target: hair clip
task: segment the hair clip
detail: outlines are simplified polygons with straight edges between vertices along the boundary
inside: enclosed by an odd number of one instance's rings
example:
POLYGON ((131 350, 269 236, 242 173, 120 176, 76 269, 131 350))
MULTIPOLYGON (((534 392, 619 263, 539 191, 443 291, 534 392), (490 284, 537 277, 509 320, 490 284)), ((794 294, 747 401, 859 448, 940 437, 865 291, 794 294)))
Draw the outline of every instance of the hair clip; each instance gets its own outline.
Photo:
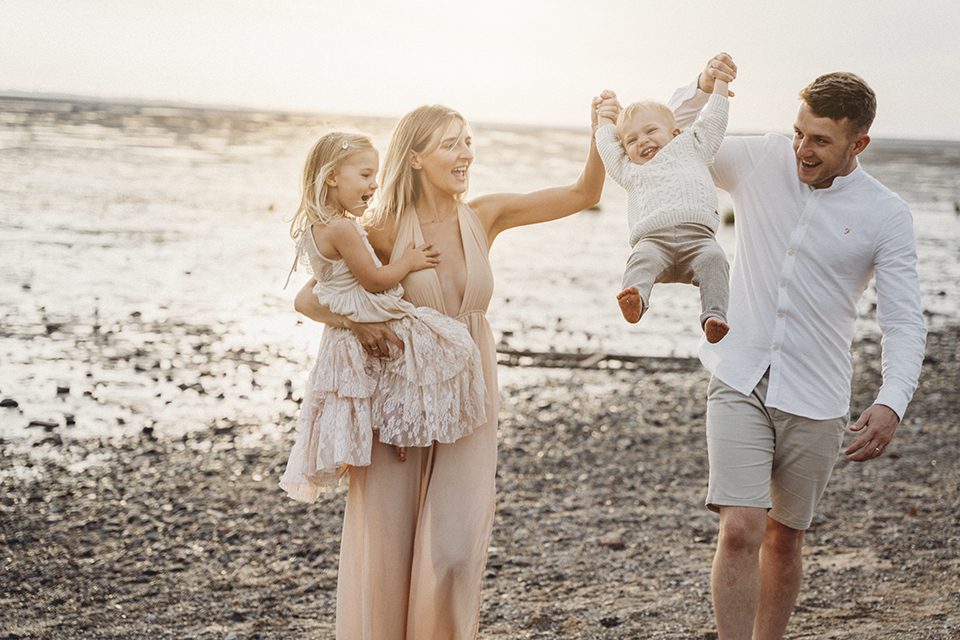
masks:
POLYGON ((349 144, 347 141, 343 141, 340 146, 342 150, 346 150, 349 148, 349 144))

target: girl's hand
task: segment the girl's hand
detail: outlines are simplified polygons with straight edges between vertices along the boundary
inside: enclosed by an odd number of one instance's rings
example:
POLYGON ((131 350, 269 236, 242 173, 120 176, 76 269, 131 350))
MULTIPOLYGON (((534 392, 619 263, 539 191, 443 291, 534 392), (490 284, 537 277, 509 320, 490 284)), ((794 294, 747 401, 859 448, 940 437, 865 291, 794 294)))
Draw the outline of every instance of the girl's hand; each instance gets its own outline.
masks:
POLYGON ((373 357, 384 358, 390 358, 390 344, 396 346, 400 351, 404 351, 404 342, 384 323, 358 323, 350 322, 349 328, 357 338, 366 352, 373 357))
POLYGON ((401 258, 409 267, 409 271, 417 271, 436 267, 439 263, 439 252, 433 249, 431 244, 425 244, 415 247, 412 241, 401 258))

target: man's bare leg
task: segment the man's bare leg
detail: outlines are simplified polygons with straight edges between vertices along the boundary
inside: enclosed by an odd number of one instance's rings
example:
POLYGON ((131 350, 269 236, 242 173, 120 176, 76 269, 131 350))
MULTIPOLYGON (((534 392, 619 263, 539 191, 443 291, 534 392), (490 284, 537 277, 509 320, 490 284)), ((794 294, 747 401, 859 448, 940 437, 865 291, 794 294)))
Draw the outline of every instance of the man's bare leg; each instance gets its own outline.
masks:
POLYGON ((720 640, 751 640, 760 592, 759 557, 767 516, 764 508, 722 506, 720 510, 720 530, 712 573, 712 591, 714 610, 720 640))
POLYGON ((707 342, 712 344, 720 341, 729 332, 729 325, 719 318, 712 316, 706 320, 703 328, 707 342))
POLYGON ((638 290, 634 285, 626 288, 617 295, 617 299, 623 316, 626 321, 630 323, 637 323, 641 318, 643 311, 643 303, 638 290))
POLYGON ((795 605, 799 591, 802 577, 802 553, 803 531, 790 528, 768 517, 764 538, 760 553, 760 587, 761 593, 754 628, 753 640, 778 640, 782 638, 795 605))

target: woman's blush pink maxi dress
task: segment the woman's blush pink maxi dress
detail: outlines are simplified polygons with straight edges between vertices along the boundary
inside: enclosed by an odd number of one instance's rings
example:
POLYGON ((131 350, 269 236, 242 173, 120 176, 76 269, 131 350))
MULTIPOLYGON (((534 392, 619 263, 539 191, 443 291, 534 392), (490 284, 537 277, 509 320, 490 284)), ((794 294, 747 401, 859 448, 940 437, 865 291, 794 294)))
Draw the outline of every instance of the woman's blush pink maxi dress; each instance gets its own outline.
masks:
MULTIPOLYGON (((401 462, 392 447, 375 441, 369 467, 351 469, 342 536, 337 599, 337 637, 341 640, 467 640, 476 637, 479 623, 480 592, 494 515, 497 450, 497 420, 499 405, 494 338, 485 315, 493 290, 493 276, 489 261, 486 233, 473 210, 462 204, 458 211, 466 272, 465 292, 459 309, 445 309, 439 278, 433 269, 410 273, 403 281, 404 297, 416 306, 430 306, 462 321, 479 348, 487 395, 486 404, 487 423, 454 443, 407 450, 406 462, 401 462)), ((424 242, 416 213, 409 209, 400 222, 391 260, 395 260, 412 241, 418 245, 424 242)))

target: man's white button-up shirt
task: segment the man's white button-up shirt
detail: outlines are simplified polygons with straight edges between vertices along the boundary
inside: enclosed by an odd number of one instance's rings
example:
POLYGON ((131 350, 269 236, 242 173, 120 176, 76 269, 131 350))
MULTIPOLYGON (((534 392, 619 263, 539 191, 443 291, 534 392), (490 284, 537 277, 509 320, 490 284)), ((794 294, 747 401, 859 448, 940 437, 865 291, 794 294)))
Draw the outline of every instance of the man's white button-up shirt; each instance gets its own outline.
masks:
MULTIPOLYGON (((728 320, 731 332, 717 344, 701 342, 700 359, 714 376, 744 394, 749 394, 769 367, 770 375, 765 405, 812 419, 830 419, 846 415, 850 408, 851 346, 854 337, 857 302, 875 274, 877 295, 877 315, 882 334, 882 385, 875 402, 889 407, 902 417, 918 383, 926 335, 920 301, 912 218, 905 202, 858 166, 849 175, 837 177, 829 188, 815 189, 799 181, 791 139, 781 135, 726 137, 710 170, 717 186, 731 194, 736 212, 736 252, 731 274, 728 320)), ((681 128, 694 117, 709 96, 692 85, 677 92, 671 101, 681 128)))

